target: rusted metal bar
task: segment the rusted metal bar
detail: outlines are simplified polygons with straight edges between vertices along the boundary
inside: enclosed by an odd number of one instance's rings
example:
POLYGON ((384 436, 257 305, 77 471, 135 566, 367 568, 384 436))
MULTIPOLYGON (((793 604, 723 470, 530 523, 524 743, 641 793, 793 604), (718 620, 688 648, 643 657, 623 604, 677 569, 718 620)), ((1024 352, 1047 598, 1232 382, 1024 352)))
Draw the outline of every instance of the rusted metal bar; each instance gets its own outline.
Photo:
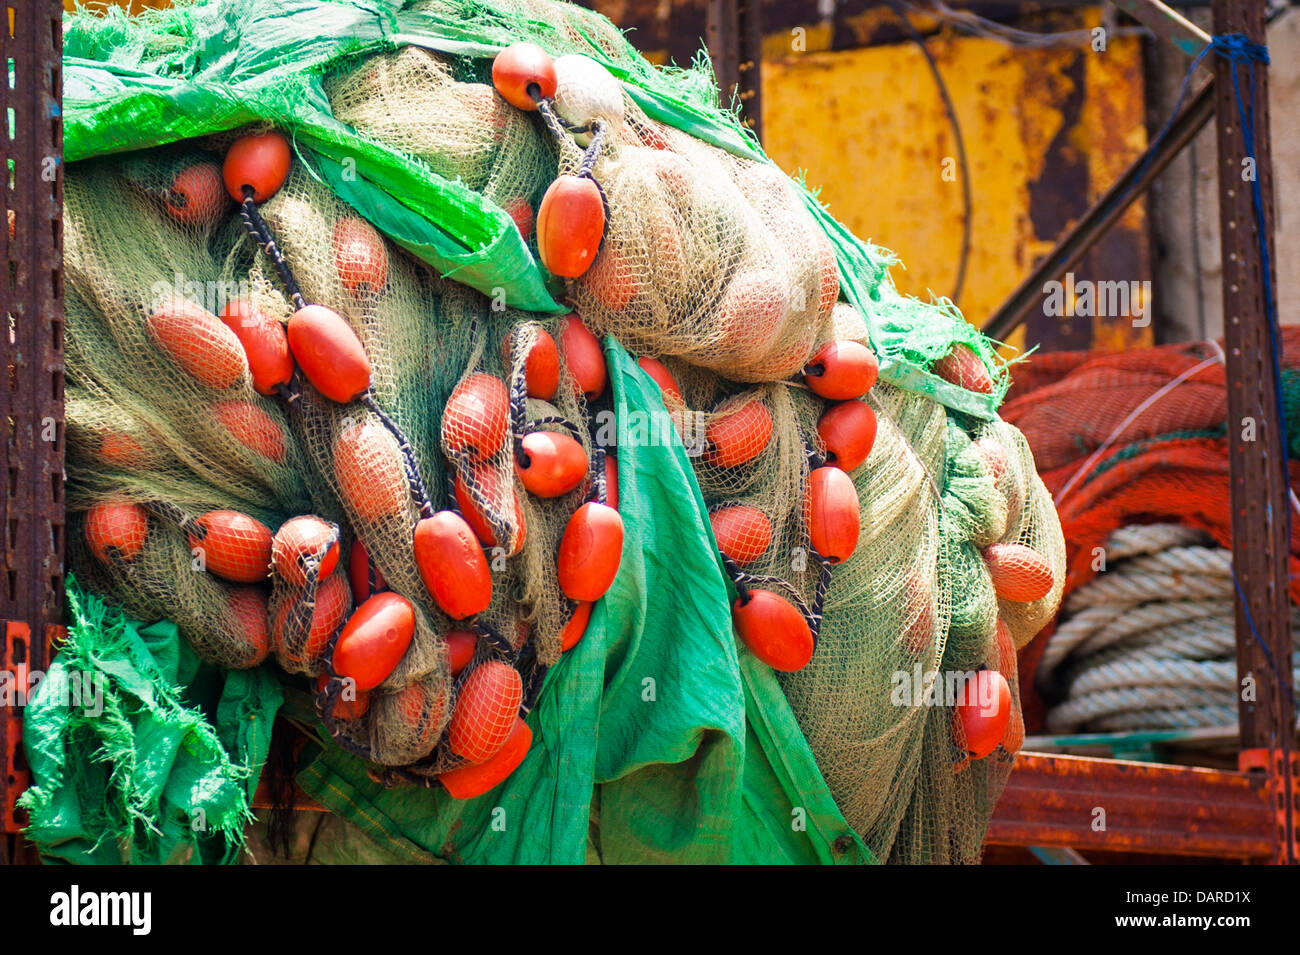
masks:
POLYGON ((991 820, 985 842, 993 845, 1071 847, 1086 854, 1089 849, 1255 860, 1266 860, 1274 853, 1274 813, 1266 780, 1257 774, 1118 760, 1021 753, 991 820))
POLYGON ((982 326, 983 332, 996 339, 1004 339, 1041 306, 1044 283, 1061 279, 1108 231, 1208 122, 1214 114, 1213 83, 1206 83, 1177 115, 1162 142, 1152 144, 1080 218, 982 326))
MULTIPOLYGON (((1279 821, 1274 861, 1296 863, 1294 748, 1289 583, 1290 511, 1286 445, 1281 441, 1275 360, 1276 274, 1261 252, 1261 246, 1273 255, 1274 196, 1269 123, 1267 68, 1261 63, 1255 66, 1253 90, 1248 69, 1223 57, 1215 57, 1215 76, 1227 392, 1233 564, 1238 593, 1236 608, 1237 661, 1242 687, 1238 710, 1244 765, 1262 764, 1286 810, 1279 821), (1238 103, 1253 104, 1254 160, 1252 169, 1238 103), (1262 202, 1263 235, 1257 223, 1255 184, 1262 202), (1265 752, 1262 762, 1251 754, 1265 752)), ((1211 7, 1216 35, 1243 34, 1259 44, 1266 41, 1265 0, 1215 0, 1211 7)))
MULTIPOLYGON (((0 159, 12 170, 0 192, 9 228, 0 229, 0 260, 4 265, 4 278, 0 280, 0 309, 8 318, 5 386, 0 388, 0 420, 4 425, 4 487, 0 497, 0 621, 17 624, 27 639, 10 641, 11 627, 4 626, 7 668, 45 669, 45 634, 62 620, 64 533, 64 479, 63 346, 61 53, 63 5, 53 0, 24 0, 6 5, 11 19, 0 32, 0 61, 11 64, 12 84, 0 84, 0 116, 8 116, 10 136, 0 138, 0 159)), ((0 707, 0 749, 7 762, 0 776, 0 806, 9 807, 23 781, 20 750, 21 724, 18 706, 0 707)), ((2 853, 21 859, 16 843, 7 839, 2 853)), ((19 821, 6 812, 5 831, 12 831, 19 821)))
POLYGON ((737 0, 738 38, 738 90, 737 95, 742 107, 742 120, 761 140, 762 128, 761 68, 762 64, 762 0, 737 0))

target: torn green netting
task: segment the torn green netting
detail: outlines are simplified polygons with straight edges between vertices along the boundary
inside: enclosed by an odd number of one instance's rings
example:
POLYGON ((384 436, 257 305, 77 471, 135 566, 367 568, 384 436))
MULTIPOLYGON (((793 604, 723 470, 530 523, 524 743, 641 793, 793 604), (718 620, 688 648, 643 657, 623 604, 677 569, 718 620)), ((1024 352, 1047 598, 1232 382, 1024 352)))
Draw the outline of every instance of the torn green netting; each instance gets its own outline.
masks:
POLYGON ((250 801, 269 749, 272 724, 283 695, 270 670, 224 671, 202 664, 171 622, 142 625, 80 588, 71 576, 67 585, 69 637, 24 709, 24 748, 34 781, 19 802, 30 813, 26 834, 47 862, 94 863, 230 862, 235 860, 250 813, 250 801))
MULTIPOLYGON (((509 43, 527 39, 555 52, 585 41, 584 53, 607 66, 646 114, 729 152, 767 162, 759 144, 731 110, 716 106, 717 88, 705 57, 689 69, 652 67, 629 43, 583 25, 605 18, 575 6, 562 25, 530 18, 519 7, 466 0, 196 0, 130 17, 116 8, 71 16, 64 40, 64 152, 68 161, 161 145, 264 121, 289 130, 302 163, 398 245, 456 280, 526 310, 556 313, 564 310, 551 294, 552 284, 502 207, 460 183, 441 177, 421 161, 361 135, 333 116, 321 79, 355 58, 410 44, 457 55, 489 58, 509 43)), ((983 420, 992 420, 1009 383, 996 361, 993 345, 946 301, 926 303, 898 292, 887 272, 894 260, 887 252, 857 238, 830 216, 804 188, 803 201, 825 230, 836 251, 844 295, 862 311, 886 381, 983 420), (995 389, 991 396, 969 392, 927 372, 956 342, 968 345, 994 373, 995 389)))

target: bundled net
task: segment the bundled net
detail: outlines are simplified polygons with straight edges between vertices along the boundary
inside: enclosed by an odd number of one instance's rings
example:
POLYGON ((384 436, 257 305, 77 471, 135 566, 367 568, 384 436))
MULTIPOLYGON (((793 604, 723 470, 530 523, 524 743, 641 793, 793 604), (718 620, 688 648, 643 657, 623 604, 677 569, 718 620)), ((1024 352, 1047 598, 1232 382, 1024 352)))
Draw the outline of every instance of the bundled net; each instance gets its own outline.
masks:
MULTIPOLYGON (((284 142, 264 123, 71 167, 66 192, 71 560, 82 582, 145 619, 172 618, 203 658, 236 669, 271 661, 312 690, 323 728, 386 783, 442 784, 456 796, 508 774, 527 748, 526 716, 550 667, 577 642, 618 565, 623 529, 617 513, 619 447, 668 439, 686 448, 735 597, 737 635, 773 667, 843 816, 878 856, 898 861, 972 861, 1023 734, 1015 656, 1054 613, 1066 579, 1061 529, 1024 437, 995 416, 952 409, 984 409, 1007 385, 987 342, 964 326, 908 324, 883 266, 857 276, 851 301, 842 301, 836 248, 794 184, 772 167, 655 120, 599 62, 649 89, 675 85, 687 100, 713 94, 698 73, 656 74, 605 20, 566 5, 532 0, 473 9, 479 28, 544 44, 559 75, 555 92, 524 86, 540 109, 520 108, 493 85, 491 59, 411 46, 331 61, 321 84, 333 118, 368 143, 399 153, 441 181, 456 203, 484 200, 506 213, 568 315, 519 311, 471 269, 436 268, 340 198, 315 153, 294 156, 267 194, 250 178, 221 182, 247 144, 284 142), (663 415, 617 420, 597 333, 628 347, 662 392, 663 415), (880 380, 873 349, 915 364, 921 388, 880 380)), ((410 7, 432 18, 468 15, 461 6, 435 1, 410 7)))

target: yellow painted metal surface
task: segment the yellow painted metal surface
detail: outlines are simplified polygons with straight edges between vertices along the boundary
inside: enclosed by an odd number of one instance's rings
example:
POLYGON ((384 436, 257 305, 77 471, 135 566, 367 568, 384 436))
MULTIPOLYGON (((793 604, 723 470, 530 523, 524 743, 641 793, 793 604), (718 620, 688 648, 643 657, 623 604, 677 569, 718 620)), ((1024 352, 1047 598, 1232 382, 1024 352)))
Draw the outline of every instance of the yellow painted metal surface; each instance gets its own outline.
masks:
MULTIPOLYGON (((764 139, 767 152, 788 171, 802 170, 831 212, 860 235, 895 251, 907 267, 893 270, 899 287, 919 296, 952 294, 962 245, 963 201, 955 140, 938 90, 920 51, 911 43, 832 52, 796 52, 789 34, 768 37, 763 68, 764 139)), ((1061 151, 1066 159, 1086 163, 1089 202, 1102 192, 1145 145, 1139 48, 1135 40, 1111 40, 1106 52, 1065 48, 1029 50, 982 38, 942 35, 928 39, 962 126, 969 164, 972 199, 972 238, 964 292, 958 304, 976 324, 992 313, 1058 236, 1036 234, 1032 219, 1030 187, 1042 176, 1049 146, 1067 122, 1066 103, 1075 95, 1074 120, 1061 151)), ((1145 228, 1143 209, 1135 207, 1122 224, 1135 235, 1145 228)), ((1151 336, 1146 332, 1110 332, 1111 339, 1151 336)))

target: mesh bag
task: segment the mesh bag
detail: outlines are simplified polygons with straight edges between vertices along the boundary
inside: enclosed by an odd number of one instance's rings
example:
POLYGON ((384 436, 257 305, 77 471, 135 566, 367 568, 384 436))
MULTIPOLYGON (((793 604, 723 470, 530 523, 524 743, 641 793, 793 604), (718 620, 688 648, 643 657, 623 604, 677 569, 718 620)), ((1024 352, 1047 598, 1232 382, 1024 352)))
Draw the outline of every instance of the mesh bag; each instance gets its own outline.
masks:
POLYGON ((611 481, 620 444, 682 441, 739 599, 759 587, 785 599, 816 641, 810 662, 778 678, 842 814, 878 856, 898 861, 973 861, 1016 748, 1020 717, 1015 655, 1056 609, 1066 574, 1060 528, 1023 436, 985 411, 1006 385, 989 344, 943 303, 928 307, 896 296, 881 258, 858 270, 840 302, 844 237, 786 176, 701 123, 689 133, 652 117, 665 111, 632 89, 668 91, 705 114, 715 90, 700 72, 654 72, 604 19, 568 5, 531 0, 473 8, 436 0, 409 7, 434 23, 465 17, 502 40, 529 37, 555 55, 586 53, 626 80, 609 123, 564 125, 511 107, 492 89, 488 58, 410 46, 333 59, 319 77, 335 135, 397 157, 443 190, 449 205, 503 212, 538 259, 543 196, 559 175, 589 176, 599 185, 606 226, 589 268, 569 282, 546 276, 546 287, 574 308, 574 317, 517 310, 505 289, 485 289, 481 266, 434 268, 400 212, 359 202, 324 152, 298 151, 281 188, 242 218, 219 182, 220 161, 237 137, 264 133, 260 122, 162 148, 74 164, 67 177, 69 495, 78 578, 143 618, 171 617, 204 658, 236 668, 272 659, 291 679, 309 681, 323 729, 385 782, 424 784, 497 751, 536 697, 546 672, 579 637, 592 600, 564 571, 600 532, 569 530, 618 489, 611 481), (259 392, 228 307, 234 299, 276 328, 306 303, 332 310, 365 352, 370 387, 342 403, 306 368, 259 392), (664 414, 628 421, 584 364, 604 360, 576 320, 637 352, 662 388, 664 414), (969 675, 1001 672, 1012 696, 1006 731, 988 747, 967 733, 953 700, 925 698, 930 673, 969 675), (491 584, 483 605, 455 620, 418 557, 426 520, 475 538, 454 589, 470 592, 480 554, 491 584), (381 587, 388 605, 409 609, 397 658, 369 686, 349 685, 342 649, 381 587), (882 381, 843 400, 824 398, 802 374, 827 347, 852 341, 880 352, 882 381), (852 403, 876 428, 864 461, 843 478, 823 426, 829 411, 852 403), (275 557, 287 521, 305 514, 325 521, 340 556, 328 562, 323 544, 289 574, 275 557), (536 434, 581 460, 554 493, 537 491, 536 446, 536 434), (810 488, 829 471, 854 503, 831 527, 810 488), (532 359, 554 347, 554 381, 538 386, 532 359), (969 350, 957 376, 949 370, 957 342, 969 350))

